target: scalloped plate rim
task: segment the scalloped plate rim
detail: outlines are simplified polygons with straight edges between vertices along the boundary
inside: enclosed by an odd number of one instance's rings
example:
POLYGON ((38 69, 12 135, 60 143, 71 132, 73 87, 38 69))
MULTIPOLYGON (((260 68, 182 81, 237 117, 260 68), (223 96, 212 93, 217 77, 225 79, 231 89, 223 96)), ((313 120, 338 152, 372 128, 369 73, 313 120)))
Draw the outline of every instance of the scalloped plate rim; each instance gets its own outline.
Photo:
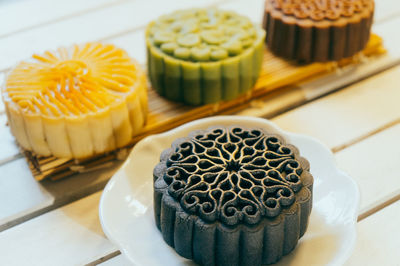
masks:
MULTIPOLYGON (((143 139, 136 144, 127 158, 118 171, 112 177, 108 182, 103 191, 100 199, 99 208, 99 218, 103 231, 109 240, 118 247, 130 262, 134 263, 135 259, 132 255, 127 246, 122 244, 110 231, 108 228, 106 215, 104 213, 104 207, 109 191, 113 189, 119 178, 123 177, 120 173, 130 164, 132 159, 137 151, 143 146, 154 140, 166 138, 176 135, 185 130, 190 131, 199 128, 206 128, 212 125, 219 125, 228 121, 235 120, 235 122, 228 123, 231 125, 239 124, 243 125, 249 122, 254 123, 259 123, 258 127, 269 127, 283 135, 285 139, 303 139, 315 143, 323 150, 329 161, 335 171, 335 175, 345 178, 351 185, 355 201, 352 207, 350 223, 347 228, 352 230, 348 232, 349 236, 347 240, 347 249, 338 256, 329 261, 328 265, 340 265, 347 261, 354 249, 357 234, 356 229, 357 216, 360 202, 360 194, 358 186, 354 179, 337 167, 333 154, 327 146, 318 140, 312 137, 283 130, 275 124, 267 119, 254 117, 242 116, 213 116, 192 121, 165 132, 148 136, 143 139)), ((158 153, 156 156, 159 157, 158 153)))

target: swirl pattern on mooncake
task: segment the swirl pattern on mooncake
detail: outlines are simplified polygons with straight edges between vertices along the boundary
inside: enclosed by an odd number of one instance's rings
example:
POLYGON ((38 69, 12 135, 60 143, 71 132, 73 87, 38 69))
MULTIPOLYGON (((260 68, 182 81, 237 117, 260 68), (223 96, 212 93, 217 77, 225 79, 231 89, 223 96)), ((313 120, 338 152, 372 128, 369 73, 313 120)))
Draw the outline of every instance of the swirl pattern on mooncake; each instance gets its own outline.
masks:
POLYGON ((168 191, 176 200, 180 201, 181 205, 187 212, 199 215, 204 221, 211 222, 219 220, 228 225, 235 225, 241 222, 252 224, 258 223, 263 216, 274 217, 278 215, 283 207, 287 207, 294 203, 296 192, 300 190, 302 186, 300 176, 303 170, 299 161, 295 158, 293 148, 289 145, 284 145, 279 137, 275 135, 265 135, 259 130, 246 131, 241 128, 233 128, 228 130, 223 128, 217 128, 208 133, 198 135, 191 139, 180 144, 175 152, 171 154, 167 160, 167 169, 164 179, 169 186, 168 191))
POLYGON ((365 9, 369 9, 372 4, 372 0, 302 0, 271 0, 273 7, 277 9, 282 11, 285 15, 289 15, 294 16, 300 19, 304 19, 309 18, 317 21, 325 19, 335 20, 341 17, 350 17, 355 14, 361 12, 365 9))
POLYGON ((234 265, 263 265, 275 262, 295 248, 299 239, 306 231, 312 206, 313 179, 308 161, 299 155, 299 151, 295 146, 286 143, 283 137, 258 128, 244 128, 237 126, 215 127, 204 130, 191 131, 187 137, 176 139, 172 146, 161 153, 160 161, 153 170, 154 184, 154 214, 156 225, 167 244, 174 248, 178 254, 201 265, 229 266, 234 265))
POLYGON ((109 151, 122 147, 130 142, 133 135, 139 133, 144 126, 147 114, 147 88, 145 75, 136 61, 131 58, 125 51, 110 44, 92 43, 77 45, 67 48, 62 47, 56 50, 33 55, 31 59, 22 62, 12 69, 6 78, 3 90, 3 96, 11 130, 19 143, 24 149, 33 151, 37 155, 76 158, 83 158, 109 151))
POLYGON ((89 43, 82 47, 75 45, 72 49, 60 48, 55 52, 47 51, 43 55, 34 54, 31 61, 20 62, 7 77, 5 89, 9 98, 16 103, 26 112, 34 114, 39 113, 50 116, 70 116, 86 114, 104 108, 121 99, 127 94, 131 92, 138 76, 138 68, 123 50, 119 49, 112 45, 93 44, 89 43))

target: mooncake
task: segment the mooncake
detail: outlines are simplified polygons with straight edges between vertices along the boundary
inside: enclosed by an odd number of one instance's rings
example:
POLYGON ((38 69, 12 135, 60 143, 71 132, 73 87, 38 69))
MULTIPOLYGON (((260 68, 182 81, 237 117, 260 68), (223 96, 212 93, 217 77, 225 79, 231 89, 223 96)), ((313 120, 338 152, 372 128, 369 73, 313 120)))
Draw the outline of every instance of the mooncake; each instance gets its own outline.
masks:
POLYGON ((234 12, 215 9, 191 9, 176 11, 170 14, 162 16, 148 25, 146 31, 146 41, 148 60, 148 71, 152 85, 159 94, 170 100, 191 105, 198 105, 233 99, 251 89, 258 77, 261 67, 263 55, 263 45, 265 37, 265 33, 261 28, 254 25, 249 19, 234 12))
POLYGON ((156 225, 167 244, 174 248, 179 255, 192 260, 201 265, 264 265, 276 262, 295 248, 299 239, 306 231, 312 206, 313 179, 308 161, 299 155, 299 151, 295 146, 288 144, 282 136, 269 133, 263 129, 232 126, 228 127, 214 127, 204 130, 193 131, 186 137, 175 140, 171 147, 162 152, 159 163, 154 167, 154 209, 156 225))
POLYGON ((328 0, 324 1, 316 0, 306 0, 302 1, 294 0, 265 0, 265 12, 263 26, 267 33, 266 41, 268 48, 276 55, 302 63, 333 61, 352 56, 364 49, 369 39, 371 26, 373 21, 374 5, 374 0, 328 0))
POLYGON ((147 114, 147 88, 145 75, 138 65, 125 51, 110 44, 91 43, 64 48, 60 48, 55 51, 47 51, 42 54, 36 54, 30 59, 20 63, 7 75, 2 91, 10 128, 20 146, 40 156, 51 156, 67 158, 84 158, 110 151, 127 145, 131 140, 132 136, 140 132, 144 126, 147 114))

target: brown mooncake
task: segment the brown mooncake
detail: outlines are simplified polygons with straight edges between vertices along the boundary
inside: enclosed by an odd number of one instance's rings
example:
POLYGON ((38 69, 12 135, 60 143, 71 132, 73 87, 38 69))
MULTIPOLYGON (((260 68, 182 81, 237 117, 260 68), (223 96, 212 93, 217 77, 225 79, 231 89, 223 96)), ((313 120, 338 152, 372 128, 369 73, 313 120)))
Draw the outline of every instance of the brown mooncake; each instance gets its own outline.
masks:
POLYGON ((154 210, 156 224, 167 244, 174 248, 179 255, 192 260, 201 265, 261 265, 275 263, 284 255, 292 251, 306 230, 312 206, 312 196, 313 178, 309 171, 310 167, 308 161, 299 155, 299 151, 295 146, 286 143, 283 137, 260 129, 232 126, 228 127, 213 127, 206 130, 193 131, 186 137, 175 140, 170 148, 163 151, 159 162, 154 169, 154 210))
POLYGON ((266 42, 270 50, 275 54, 282 57, 302 63, 335 61, 352 56, 364 49, 369 39, 374 10, 374 0, 305 0, 301 1, 297 0, 265 0, 265 11, 263 25, 267 32, 266 42))

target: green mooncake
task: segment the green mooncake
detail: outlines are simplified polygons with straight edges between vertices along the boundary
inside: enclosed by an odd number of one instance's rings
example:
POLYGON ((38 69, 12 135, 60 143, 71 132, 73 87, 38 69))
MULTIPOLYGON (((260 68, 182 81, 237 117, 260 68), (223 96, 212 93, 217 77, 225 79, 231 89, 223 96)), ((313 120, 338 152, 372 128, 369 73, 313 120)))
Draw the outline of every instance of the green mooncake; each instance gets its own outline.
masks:
POLYGON ((215 9, 190 9, 176 11, 170 14, 162 16, 148 25, 146 32, 146 41, 148 61, 148 71, 152 85, 159 94, 170 100, 191 105, 198 105, 233 99, 252 88, 259 75, 263 56, 263 45, 266 33, 260 27, 256 27, 249 19, 234 12, 215 9))

